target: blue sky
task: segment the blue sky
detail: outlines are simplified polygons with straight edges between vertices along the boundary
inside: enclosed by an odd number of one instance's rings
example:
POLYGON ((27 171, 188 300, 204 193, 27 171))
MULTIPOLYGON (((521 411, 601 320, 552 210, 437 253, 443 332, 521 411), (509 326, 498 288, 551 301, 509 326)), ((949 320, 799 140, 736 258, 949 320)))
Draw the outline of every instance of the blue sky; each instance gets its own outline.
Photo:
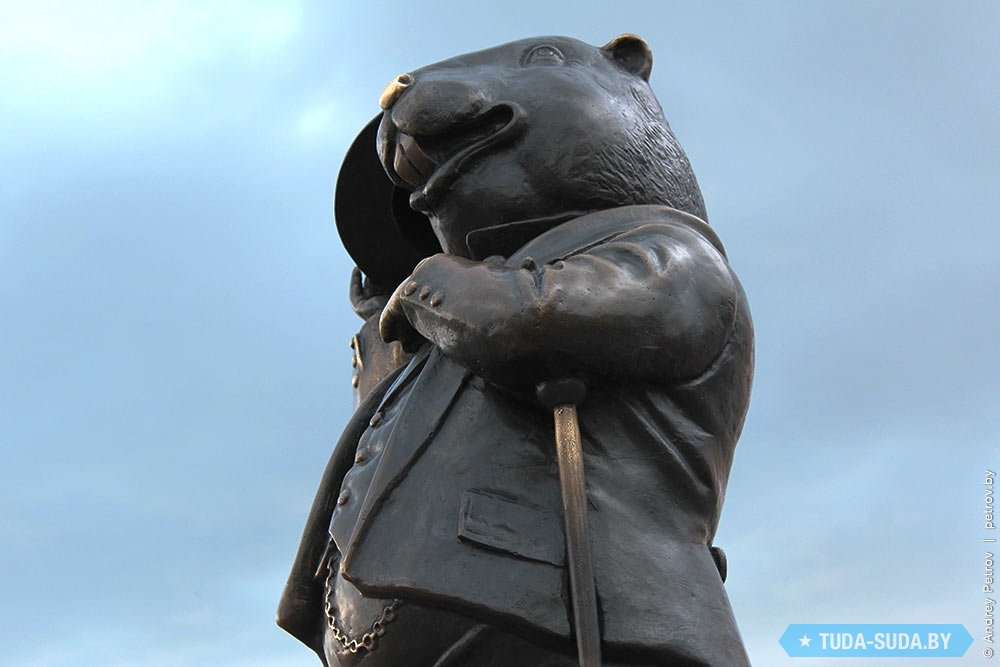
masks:
POLYGON ((340 246, 331 215, 333 183, 349 142, 375 112, 382 85, 397 74, 456 54, 535 34, 567 34, 598 45, 625 31, 643 35, 654 50, 652 85, 698 174, 712 222, 748 292, 757 328, 757 379, 717 541, 730 555, 729 595, 755 665, 792 665, 776 642, 789 623, 964 623, 977 640, 963 662, 982 662, 983 470, 1000 467, 999 232, 1000 188, 1000 7, 989 2, 687 3, 474 3, 221 2, 15 2, 4 8, 0 37, 0 405, 0 664, 19 666, 271 666, 317 664, 310 652, 274 626, 273 615, 319 476, 351 406, 348 341, 359 323, 346 303, 350 261, 340 246))

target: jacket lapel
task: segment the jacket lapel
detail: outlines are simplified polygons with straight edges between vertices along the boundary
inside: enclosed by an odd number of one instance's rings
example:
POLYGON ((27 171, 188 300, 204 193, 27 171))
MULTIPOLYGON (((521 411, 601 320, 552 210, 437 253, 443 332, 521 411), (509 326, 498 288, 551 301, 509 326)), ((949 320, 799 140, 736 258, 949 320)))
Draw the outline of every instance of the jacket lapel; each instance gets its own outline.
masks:
POLYGON ((406 366, 402 370, 383 395, 375 412, 381 411, 410 380, 414 376, 423 368, 429 356, 432 346, 426 345, 419 351, 414 356, 406 366))
MULTIPOLYGON (((363 537, 371 518, 378 510, 387 495, 399 482, 427 446, 451 407, 457 394, 469 379, 470 373, 459 365, 446 359, 438 349, 434 348, 408 391, 402 394, 396 421, 388 438, 377 470, 363 504, 342 565, 345 570, 349 569, 353 546, 363 537)), ((383 404, 406 383, 402 375, 387 393, 383 404)))

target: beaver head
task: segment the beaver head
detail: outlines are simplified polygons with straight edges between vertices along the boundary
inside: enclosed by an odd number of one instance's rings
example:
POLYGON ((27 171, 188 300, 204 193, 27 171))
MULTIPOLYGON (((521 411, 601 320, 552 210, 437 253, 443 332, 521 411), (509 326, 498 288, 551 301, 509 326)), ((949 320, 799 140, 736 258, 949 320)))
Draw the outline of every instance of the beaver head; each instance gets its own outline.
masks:
POLYGON ((694 175, 648 84, 652 58, 648 45, 636 35, 621 35, 600 49, 567 37, 545 37, 522 40, 446 60, 396 77, 385 89, 379 102, 384 110, 378 130, 378 153, 384 168, 396 185, 410 191, 409 206, 427 216, 444 252, 469 257, 474 255, 467 240, 469 233, 530 219, 551 220, 550 227, 567 218, 598 210, 634 204, 665 204, 705 219, 704 204, 694 175))

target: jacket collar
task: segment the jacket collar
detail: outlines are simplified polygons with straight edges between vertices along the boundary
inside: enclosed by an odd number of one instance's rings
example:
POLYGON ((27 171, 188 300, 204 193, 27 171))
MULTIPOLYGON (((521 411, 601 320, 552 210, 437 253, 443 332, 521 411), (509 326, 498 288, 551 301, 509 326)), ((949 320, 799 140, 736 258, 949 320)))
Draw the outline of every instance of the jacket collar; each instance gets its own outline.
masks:
POLYGON ((689 228, 703 236, 725 257, 725 251, 720 239, 708 223, 688 213, 663 205, 633 205, 613 208, 595 212, 575 212, 502 224, 470 232, 465 238, 475 260, 483 260, 486 256, 501 255, 508 259, 507 264, 516 264, 528 255, 540 262, 551 261, 569 249, 576 249, 597 242, 610 235, 650 222, 669 222, 689 228))
POLYGON ((472 231, 465 238, 474 260, 482 260, 488 256, 499 255, 507 257, 536 237, 570 220, 587 215, 586 211, 577 211, 553 216, 534 218, 507 223, 472 231))

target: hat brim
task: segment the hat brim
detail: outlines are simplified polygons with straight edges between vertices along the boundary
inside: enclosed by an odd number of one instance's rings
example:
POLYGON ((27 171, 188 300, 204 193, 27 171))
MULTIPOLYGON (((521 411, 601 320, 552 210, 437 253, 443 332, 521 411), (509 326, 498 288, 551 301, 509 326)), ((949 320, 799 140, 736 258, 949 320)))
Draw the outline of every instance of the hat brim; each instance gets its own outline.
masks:
POLYGON ((335 190, 334 213, 338 233, 347 251, 356 264, 372 283, 389 292, 407 278, 419 260, 442 251, 427 217, 409 207, 410 191, 395 185, 386 174, 377 154, 377 132, 382 116, 378 115, 365 126, 349 148, 339 173, 335 190))

